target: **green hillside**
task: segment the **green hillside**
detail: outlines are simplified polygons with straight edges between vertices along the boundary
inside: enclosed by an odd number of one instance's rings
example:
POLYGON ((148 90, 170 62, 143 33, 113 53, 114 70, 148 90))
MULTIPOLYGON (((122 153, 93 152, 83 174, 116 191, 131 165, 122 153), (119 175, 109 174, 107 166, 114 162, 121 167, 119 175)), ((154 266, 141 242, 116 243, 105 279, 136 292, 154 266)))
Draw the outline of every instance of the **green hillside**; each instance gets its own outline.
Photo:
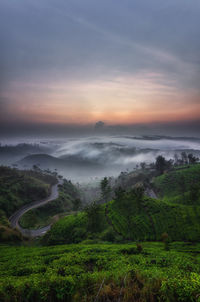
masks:
POLYGON ((76 188, 71 182, 64 179, 63 181, 63 185, 59 187, 59 197, 55 200, 39 208, 33 209, 24 214, 21 218, 19 222, 22 227, 28 229, 36 229, 47 225, 59 219, 60 214, 67 212, 67 213, 78 210, 81 206, 80 195, 76 188))
POLYGON ((132 240, 160 240, 161 236, 164 232, 167 232, 172 240, 177 240, 196 241, 200 241, 200 206, 192 206, 176 205, 165 202, 164 201, 149 199, 146 198, 143 203, 143 208, 141 212, 137 211, 129 217, 129 221, 127 221, 126 215, 122 215, 118 210, 113 202, 109 207, 109 215, 116 229, 123 234, 123 237, 132 240))
POLYGON ((80 242, 87 239, 100 240, 115 242, 131 240, 131 241, 160 240, 163 233, 167 232, 171 240, 176 241, 200 241, 200 206, 175 205, 167 202, 144 197, 140 203, 129 193, 126 193, 125 199, 129 206, 128 208, 120 203, 115 200, 109 203, 105 209, 105 205, 101 205, 100 216, 99 220, 96 221, 96 224, 102 223, 98 231, 89 230, 88 227, 90 220, 87 215, 83 212, 77 215, 71 215, 59 220, 52 228, 45 238, 44 238, 48 244, 59 244, 80 242))
POLYGON ((15 243, 23 240, 21 233, 17 230, 13 230, 10 226, 8 219, 15 211, 24 205, 39 200, 48 196, 50 190, 50 186, 56 183, 57 181, 56 177, 51 175, 44 174, 40 171, 36 171, 30 170, 22 171, 14 169, 8 167, 0 166, 0 242, 11 242, 15 243))
POLYGON ((15 230, 10 227, 10 224, 7 217, 6 218, 5 212, 0 209, 0 242, 7 242, 18 243, 22 241, 23 239, 23 238, 21 234, 18 230, 15 230))
POLYGON ((35 301, 40 302, 46 302, 50 301, 55 302, 76 302, 85 301, 90 302, 121 301, 128 302, 132 301, 141 302, 151 301, 152 302, 163 301, 178 302, 176 301, 189 302, 199 301, 200 279, 200 258, 199 254, 200 244, 192 245, 180 243, 172 243, 170 251, 164 251, 162 243, 147 243, 143 242, 141 246, 133 244, 113 245, 108 244, 94 245, 67 245, 51 247, 20 247, 0 246, 0 300, 3 302, 31 302, 35 301))
MULTIPOLYGON (((195 186, 197 191, 197 196, 199 195, 200 197, 200 164, 196 164, 194 165, 189 165, 182 168, 178 168, 173 171, 167 173, 155 178, 153 182, 153 184, 159 196, 168 200, 174 200, 178 202, 184 202, 184 193, 189 201, 189 196, 187 196, 191 190, 195 190, 195 186), (179 198, 176 197, 179 196, 179 198)), ((195 201, 191 200, 190 200, 191 203, 195 201)), ((199 206, 200 204, 200 198, 199 200, 199 206)))
POLYGON ((105 205, 94 205, 94 207, 91 206, 91 213, 88 213, 85 211, 75 214, 66 216, 55 223, 52 227, 50 231, 46 234, 42 240, 43 243, 50 245, 55 244, 74 243, 78 243, 84 240, 95 240, 97 239, 105 241, 109 241, 106 236, 108 232, 114 233, 113 229, 109 227, 109 225, 107 222, 105 214, 105 205))
POLYGON ((8 217, 25 204, 35 201, 39 200, 48 196, 50 190, 50 186, 56 183, 57 181, 56 177, 49 175, 41 173, 43 172, 29 170, 25 171, 21 171, 16 169, 12 169, 7 167, 0 166, 0 208, 6 215, 8 217))

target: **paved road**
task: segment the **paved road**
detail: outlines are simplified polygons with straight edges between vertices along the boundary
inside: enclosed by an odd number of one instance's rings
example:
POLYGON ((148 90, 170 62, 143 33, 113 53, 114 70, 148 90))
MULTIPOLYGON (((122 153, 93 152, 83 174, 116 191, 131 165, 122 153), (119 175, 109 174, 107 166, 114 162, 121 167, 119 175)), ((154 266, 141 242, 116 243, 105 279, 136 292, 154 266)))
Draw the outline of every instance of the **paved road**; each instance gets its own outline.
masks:
POLYGON ((58 198, 59 193, 58 190, 58 185, 60 185, 64 182, 61 180, 59 180, 57 184, 52 186, 51 190, 51 194, 45 199, 39 201, 33 202, 27 205, 25 205, 14 213, 12 216, 10 216, 9 220, 12 228, 17 228, 22 234, 23 235, 29 237, 36 237, 44 235, 51 227, 51 225, 49 225, 45 227, 39 229, 33 230, 24 229, 19 225, 19 221, 22 215, 29 211, 29 210, 40 207, 58 198))
POLYGON ((148 187, 145 191, 145 194, 150 197, 156 199, 158 199, 158 197, 154 191, 153 189, 149 188, 148 187))

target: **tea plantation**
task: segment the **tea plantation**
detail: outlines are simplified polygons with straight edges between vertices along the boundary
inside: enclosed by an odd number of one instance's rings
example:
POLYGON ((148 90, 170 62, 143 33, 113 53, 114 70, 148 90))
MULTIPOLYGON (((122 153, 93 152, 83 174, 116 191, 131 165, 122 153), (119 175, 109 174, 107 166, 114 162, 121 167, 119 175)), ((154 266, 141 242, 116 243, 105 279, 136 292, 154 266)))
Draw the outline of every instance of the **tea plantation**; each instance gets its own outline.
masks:
POLYGON ((65 245, 46 247, 13 247, 4 245, 0 246, 0 301, 12 302, 55 301, 151 301, 199 301, 200 293, 200 244, 180 243, 171 243, 169 251, 165 251, 162 243, 156 242, 145 242, 139 245, 131 244, 100 244, 86 245, 82 244, 72 245, 65 245))
MULTIPOLYGON (((0 249, 0 302, 98 302, 108 302, 112 301, 137 302, 200 302, 200 188, 200 164, 183 167, 176 167, 164 174, 151 179, 151 184, 158 197, 157 199, 149 197, 140 186, 131 187, 127 190, 121 189, 116 190, 114 198, 108 202, 104 203, 92 202, 73 214, 69 215, 69 211, 74 211, 79 203, 78 193, 71 183, 66 181, 60 189, 59 198, 41 209, 30 211, 21 219, 21 223, 28 227, 45 224, 53 214, 67 211, 68 215, 60 219, 52 226, 50 231, 43 237, 34 241, 28 240, 16 244, 14 237, 19 235, 16 230, 12 230, 12 236, 4 238, 5 229, 10 232, 6 209, 1 215, 0 224, 0 235, 1 240, 0 249)), ((19 186, 12 181, 12 175, 7 175, 7 180, 11 184, 5 187, 2 182, 1 190, 3 198, 16 190, 16 196, 19 201, 18 194, 22 194, 19 186)), ((23 184, 27 177, 17 173, 23 184)))

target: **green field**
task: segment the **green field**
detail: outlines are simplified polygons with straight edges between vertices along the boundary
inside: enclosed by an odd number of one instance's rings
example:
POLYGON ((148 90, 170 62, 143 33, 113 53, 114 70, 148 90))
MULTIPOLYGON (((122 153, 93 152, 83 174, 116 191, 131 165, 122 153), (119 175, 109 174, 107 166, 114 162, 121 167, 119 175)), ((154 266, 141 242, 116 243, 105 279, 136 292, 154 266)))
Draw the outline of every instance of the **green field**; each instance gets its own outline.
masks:
POLYGON ((171 244, 170 251, 165 251, 162 243, 157 242, 144 242, 142 244, 143 250, 137 248, 135 244, 127 244, 115 245, 109 244, 87 245, 66 245, 50 247, 22 247, 0 246, 0 300, 8 302, 57 301, 93 301, 98 294, 98 301, 118 301, 121 292, 121 301, 183 301, 187 302, 192 301, 199 301, 200 287, 200 244, 175 243, 171 244))

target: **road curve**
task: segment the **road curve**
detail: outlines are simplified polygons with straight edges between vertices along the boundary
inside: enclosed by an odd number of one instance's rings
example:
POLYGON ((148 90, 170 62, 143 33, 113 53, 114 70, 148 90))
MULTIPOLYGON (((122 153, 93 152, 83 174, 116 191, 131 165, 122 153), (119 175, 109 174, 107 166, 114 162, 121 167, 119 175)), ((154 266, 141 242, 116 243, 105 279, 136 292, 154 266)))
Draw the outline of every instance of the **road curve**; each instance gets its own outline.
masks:
POLYGON ((158 199, 158 197, 155 192, 152 188, 146 188, 145 193, 148 197, 156 199, 158 199))
POLYGON ((59 193, 58 190, 58 185, 62 185, 63 181, 59 179, 57 184, 56 184, 52 186, 50 195, 46 198, 42 200, 33 202, 27 205, 25 205, 14 213, 14 214, 10 216, 9 221, 11 225, 12 228, 17 228, 22 234, 23 235, 27 237, 36 237, 44 235, 51 227, 51 225, 46 226, 42 228, 34 230, 25 229, 20 226, 19 224, 19 220, 21 217, 23 215, 30 210, 36 208, 40 207, 58 198, 59 193))

